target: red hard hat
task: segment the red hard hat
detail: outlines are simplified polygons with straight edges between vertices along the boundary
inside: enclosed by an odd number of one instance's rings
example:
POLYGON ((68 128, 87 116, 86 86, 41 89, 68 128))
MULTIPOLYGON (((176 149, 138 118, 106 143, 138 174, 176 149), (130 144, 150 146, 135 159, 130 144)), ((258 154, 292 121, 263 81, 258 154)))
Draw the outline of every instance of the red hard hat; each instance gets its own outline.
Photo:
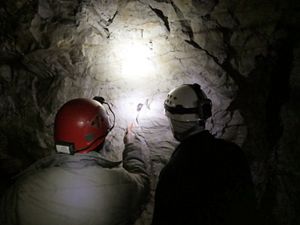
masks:
POLYGON ((56 146, 56 148, 59 152, 64 152, 65 146, 72 146, 72 151, 68 150, 68 153, 76 152, 85 153, 95 150, 96 148, 104 142, 110 128, 109 123, 108 116, 105 109, 102 104, 97 101, 83 98, 78 98, 69 101, 62 106, 57 113, 55 118, 54 131, 54 139, 56 146), (62 149, 60 151, 57 149, 62 149))

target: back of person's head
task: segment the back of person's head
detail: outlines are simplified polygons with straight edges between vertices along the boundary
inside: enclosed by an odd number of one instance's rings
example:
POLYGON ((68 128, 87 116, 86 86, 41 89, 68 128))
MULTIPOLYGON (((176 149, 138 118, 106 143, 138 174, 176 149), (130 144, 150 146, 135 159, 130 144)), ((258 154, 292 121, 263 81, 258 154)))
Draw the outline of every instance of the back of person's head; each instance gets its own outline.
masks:
POLYGON ((201 89, 200 85, 196 84, 184 84, 170 91, 164 103, 165 111, 166 116, 170 119, 171 126, 173 134, 176 139, 180 141, 193 134, 205 129, 205 122, 211 115, 211 110, 212 104, 210 99, 208 99, 204 92, 201 89))
POLYGON ((108 115, 105 109, 101 103, 95 100, 88 99, 84 98, 78 98, 69 101, 64 104, 58 111, 55 118, 54 131, 54 139, 57 152, 70 154, 74 154, 75 152, 82 153, 87 153, 99 149, 104 142, 106 137, 110 130, 110 127, 108 115))

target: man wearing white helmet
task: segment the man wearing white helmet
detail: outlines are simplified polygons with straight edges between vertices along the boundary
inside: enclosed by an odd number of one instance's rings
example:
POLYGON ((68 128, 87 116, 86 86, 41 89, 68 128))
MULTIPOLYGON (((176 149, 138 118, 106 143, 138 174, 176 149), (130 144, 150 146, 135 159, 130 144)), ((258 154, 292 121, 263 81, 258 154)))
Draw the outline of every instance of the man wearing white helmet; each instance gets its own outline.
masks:
POLYGON ((205 122, 211 115, 212 104, 198 84, 184 84, 172 90, 168 95, 164 103, 166 115, 170 121, 172 131, 174 136, 180 143, 171 157, 169 162, 161 172, 158 183, 155 196, 155 204, 152 225, 201 225, 246 225, 254 224, 255 199, 254 190, 248 163, 241 149, 236 145, 227 141, 213 137, 205 128, 205 122))

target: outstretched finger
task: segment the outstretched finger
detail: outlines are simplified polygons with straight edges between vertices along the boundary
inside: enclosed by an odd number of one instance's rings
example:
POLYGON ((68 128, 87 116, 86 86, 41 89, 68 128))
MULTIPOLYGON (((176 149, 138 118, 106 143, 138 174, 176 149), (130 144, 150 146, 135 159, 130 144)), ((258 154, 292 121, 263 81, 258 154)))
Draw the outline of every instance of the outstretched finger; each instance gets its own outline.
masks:
POLYGON ((132 132, 135 126, 133 122, 129 124, 128 123, 127 132, 132 132))

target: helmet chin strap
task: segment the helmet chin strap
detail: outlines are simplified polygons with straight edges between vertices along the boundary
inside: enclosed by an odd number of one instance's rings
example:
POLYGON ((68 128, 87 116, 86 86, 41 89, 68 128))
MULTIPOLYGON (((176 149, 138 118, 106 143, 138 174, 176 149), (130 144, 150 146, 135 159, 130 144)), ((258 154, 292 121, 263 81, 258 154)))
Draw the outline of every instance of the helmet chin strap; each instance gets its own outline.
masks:
POLYGON ((182 132, 175 132, 174 130, 174 136, 176 140, 181 142, 190 136, 192 136, 192 135, 200 132, 204 130, 205 130, 205 121, 201 120, 200 119, 199 123, 195 123, 195 125, 188 129, 182 132))

